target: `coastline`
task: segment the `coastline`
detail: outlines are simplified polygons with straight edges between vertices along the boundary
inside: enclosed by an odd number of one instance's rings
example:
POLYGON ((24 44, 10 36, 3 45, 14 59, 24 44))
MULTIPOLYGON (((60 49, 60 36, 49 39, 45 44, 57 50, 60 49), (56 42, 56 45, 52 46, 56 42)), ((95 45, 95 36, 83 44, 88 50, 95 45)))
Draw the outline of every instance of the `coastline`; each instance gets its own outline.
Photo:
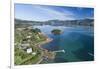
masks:
MULTIPOLYGON (((41 51, 42 53, 42 57, 39 61, 39 62, 36 63, 39 64, 43 61, 46 60, 54 60, 56 53, 52 52, 53 51, 49 51, 46 49, 42 48, 42 44, 43 45, 52 41, 54 39, 47 37, 46 41, 41 42, 39 45, 37 45, 39 49, 43 50, 41 51)), ((43 33, 43 35, 44 35, 44 34, 43 33)))

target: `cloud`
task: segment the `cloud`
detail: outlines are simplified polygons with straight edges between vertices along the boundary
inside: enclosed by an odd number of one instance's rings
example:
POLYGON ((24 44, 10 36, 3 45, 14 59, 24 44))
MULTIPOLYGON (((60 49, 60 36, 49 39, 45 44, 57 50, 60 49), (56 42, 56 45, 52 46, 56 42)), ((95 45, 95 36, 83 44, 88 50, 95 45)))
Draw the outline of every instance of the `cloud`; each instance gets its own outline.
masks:
POLYGON ((63 10, 63 12, 57 10, 53 8, 42 6, 34 6, 33 4, 34 13, 33 11, 33 16, 38 19, 41 20, 41 19, 44 20, 51 20, 55 19, 64 20, 71 20, 75 19, 74 15, 71 11, 63 10))
POLYGON ((16 4, 15 7, 15 18, 17 18, 27 20, 41 21, 54 20, 56 19, 61 20, 73 20, 78 19, 89 18, 94 17, 94 12, 93 8, 87 8, 75 7, 77 8, 73 7, 62 7, 58 6, 60 7, 56 6, 52 6, 44 5, 46 6, 42 5, 34 5, 30 4, 32 5, 27 4, 29 5, 21 4, 16 4))

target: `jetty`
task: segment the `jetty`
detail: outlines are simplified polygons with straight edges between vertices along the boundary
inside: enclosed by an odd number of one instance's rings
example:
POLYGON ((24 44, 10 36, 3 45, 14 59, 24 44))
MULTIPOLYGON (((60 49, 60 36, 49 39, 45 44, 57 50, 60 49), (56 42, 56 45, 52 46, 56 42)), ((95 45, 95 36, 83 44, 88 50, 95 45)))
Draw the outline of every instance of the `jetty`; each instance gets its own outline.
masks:
POLYGON ((53 51, 54 52, 61 52, 65 53, 65 52, 64 48, 63 50, 53 51))

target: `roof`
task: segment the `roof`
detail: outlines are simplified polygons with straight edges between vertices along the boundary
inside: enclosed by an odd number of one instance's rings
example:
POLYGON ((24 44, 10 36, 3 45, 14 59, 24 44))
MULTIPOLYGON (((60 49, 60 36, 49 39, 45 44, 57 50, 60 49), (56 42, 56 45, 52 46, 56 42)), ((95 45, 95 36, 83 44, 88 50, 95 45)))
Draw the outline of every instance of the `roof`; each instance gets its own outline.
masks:
POLYGON ((32 48, 28 48, 27 51, 27 53, 32 53, 32 48))

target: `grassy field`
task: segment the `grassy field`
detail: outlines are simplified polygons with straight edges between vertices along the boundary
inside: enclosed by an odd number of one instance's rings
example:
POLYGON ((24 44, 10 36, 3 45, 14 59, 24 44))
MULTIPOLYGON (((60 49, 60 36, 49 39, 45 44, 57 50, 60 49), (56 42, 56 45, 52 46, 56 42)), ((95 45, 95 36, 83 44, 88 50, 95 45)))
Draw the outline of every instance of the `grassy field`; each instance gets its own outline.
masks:
POLYGON ((15 42, 14 49, 14 61, 15 65, 23 65, 28 64, 26 65, 31 64, 36 64, 40 59, 41 61, 42 53, 42 52, 40 48, 39 49, 37 45, 40 44, 42 44, 40 43, 44 41, 48 38, 42 34, 39 34, 42 32, 38 29, 34 29, 22 28, 15 28, 15 41, 14 44, 15 42), (29 48, 32 48, 32 52, 35 52, 36 54, 37 55, 33 55, 32 53, 27 53, 27 51, 25 51, 29 48), (29 45, 26 49, 22 49, 21 46, 22 44, 26 43, 29 45), (30 38, 27 37, 30 36, 30 38))

